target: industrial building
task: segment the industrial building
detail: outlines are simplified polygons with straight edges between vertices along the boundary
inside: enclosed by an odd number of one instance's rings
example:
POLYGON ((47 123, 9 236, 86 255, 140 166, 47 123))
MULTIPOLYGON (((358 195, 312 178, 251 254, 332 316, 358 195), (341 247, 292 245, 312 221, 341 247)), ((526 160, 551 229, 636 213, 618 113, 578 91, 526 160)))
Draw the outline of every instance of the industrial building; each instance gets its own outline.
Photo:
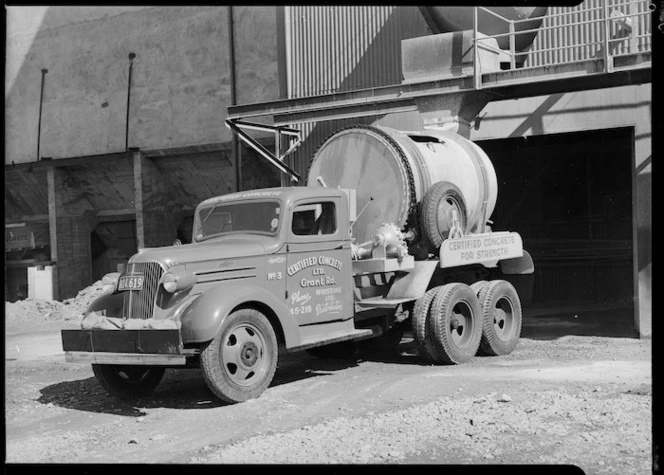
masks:
POLYGON ((313 152, 337 129, 353 124, 378 125, 403 130, 452 130, 478 143, 491 158, 499 181, 498 203, 492 217, 493 229, 519 231, 536 265, 530 314, 619 309, 641 337, 651 336, 651 168, 652 112, 651 89, 653 11, 644 0, 588 0, 576 6, 507 8, 371 6, 215 7, 8 7, 5 158, 5 300, 29 297, 65 299, 122 265, 138 248, 190 241, 192 212, 202 199, 237 190, 292 184, 305 175, 313 152), (232 133, 230 126, 254 122, 274 127, 251 132, 257 146, 250 147, 232 133), (282 158, 286 174, 263 156, 261 146, 281 158, 288 146, 300 140, 299 147, 282 158), (299 140, 279 133, 282 127, 300 130, 299 140))

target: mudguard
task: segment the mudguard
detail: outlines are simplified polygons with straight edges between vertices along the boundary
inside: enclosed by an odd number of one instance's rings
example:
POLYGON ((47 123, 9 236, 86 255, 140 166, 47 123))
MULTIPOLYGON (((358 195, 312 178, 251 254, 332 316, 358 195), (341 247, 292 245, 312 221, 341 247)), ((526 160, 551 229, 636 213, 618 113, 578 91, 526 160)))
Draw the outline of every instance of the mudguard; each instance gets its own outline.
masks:
POLYGON ((534 274, 534 265, 531 255, 525 250, 523 250, 523 256, 517 258, 502 260, 500 263, 501 270, 503 274, 511 275, 518 274, 534 274))
POLYGON ((123 302, 124 297, 123 294, 104 294, 93 301, 87 308, 85 312, 85 315, 93 311, 99 311, 97 312, 105 311, 105 317, 122 318, 123 302))
POLYGON ((415 261, 415 266, 413 270, 407 273, 398 273, 396 278, 389 291, 386 299, 397 299, 406 298, 417 299, 422 297, 425 293, 431 280, 433 274, 439 263, 436 261, 415 261))
POLYGON ((257 302, 270 308, 276 315, 282 327, 287 349, 299 345, 301 340, 299 326, 288 310, 286 306, 271 293, 260 287, 225 283, 207 291, 194 300, 182 313, 180 318, 182 323, 182 339, 184 343, 200 343, 208 341, 215 337, 226 317, 239 305, 250 302, 257 302))

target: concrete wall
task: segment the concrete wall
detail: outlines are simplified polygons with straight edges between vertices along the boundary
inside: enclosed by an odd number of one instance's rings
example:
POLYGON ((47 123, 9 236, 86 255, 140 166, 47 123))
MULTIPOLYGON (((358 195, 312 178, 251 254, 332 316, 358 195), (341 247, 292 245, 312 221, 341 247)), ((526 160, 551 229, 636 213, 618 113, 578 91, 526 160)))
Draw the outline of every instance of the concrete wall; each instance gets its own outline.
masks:
MULTIPOLYGON (((6 106, 6 164, 37 160, 37 137, 42 69, 46 68, 42 114, 40 155, 58 158, 83 156, 124 151, 129 63, 128 53, 136 53, 133 65, 128 146, 145 149, 161 149, 223 143, 230 140, 232 134, 223 123, 230 100, 231 86, 228 39, 228 7, 8 7, 6 106)), ((234 7, 238 99, 244 102, 277 99, 279 93, 276 54, 276 7, 234 7)))
POLYGON ((652 128, 651 117, 652 111, 651 84, 559 94, 508 101, 497 101, 489 103, 480 113, 471 128, 471 140, 478 140, 607 129, 619 127, 634 127, 633 181, 634 258, 635 288, 635 323, 642 336, 650 336, 652 331, 652 211, 652 128))
POLYGON ((243 104, 261 102, 279 99, 279 91, 276 13, 276 7, 247 7, 233 6, 233 11, 235 47, 235 56, 237 83, 237 104, 243 104))
POLYGON ((95 225, 96 218, 94 208, 78 186, 75 177, 65 168, 53 168, 49 169, 47 174, 49 195, 50 233, 51 260, 56 261, 54 297, 60 300, 76 296, 78 291, 92 283, 91 244, 90 234, 95 225))

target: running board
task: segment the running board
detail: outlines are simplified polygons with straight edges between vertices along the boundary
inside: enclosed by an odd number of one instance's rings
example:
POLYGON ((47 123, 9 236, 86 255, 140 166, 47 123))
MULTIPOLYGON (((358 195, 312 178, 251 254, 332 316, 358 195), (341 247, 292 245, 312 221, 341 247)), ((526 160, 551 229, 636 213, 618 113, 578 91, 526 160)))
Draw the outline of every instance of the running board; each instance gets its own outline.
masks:
POLYGON ((358 340, 370 338, 375 333, 369 329, 357 329, 350 332, 342 332, 332 333, 328 335, 323 339, 316 339, 312 338, 303 340, 301 345, 288 349, 289 352, 298 351, 339 342, 351 340, 358 340))
POLYGON ((355 302, 358 306, 362 307, 375 308, 394 308, 403 303, 410 302, 414 300, 413 298, 406 298, 388 299, 381 297, 375 297, 361 300, 355 302))

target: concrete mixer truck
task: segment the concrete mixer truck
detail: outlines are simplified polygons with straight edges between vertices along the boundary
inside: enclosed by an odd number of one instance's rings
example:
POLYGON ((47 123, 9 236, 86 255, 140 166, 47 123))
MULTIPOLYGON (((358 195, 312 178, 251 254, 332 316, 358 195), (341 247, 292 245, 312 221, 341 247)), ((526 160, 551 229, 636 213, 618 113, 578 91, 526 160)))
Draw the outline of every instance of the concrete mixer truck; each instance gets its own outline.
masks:
POLYGON ((476 355, 508 355, 518 343, 522 322, 522 309, 518 293, 504 275, 533 273, 533 264, 517 232, 493 232, 488 224, 497 199, 497 180, 491 161, 477 145, 457 134, 431 131, 405 132, 383 127, 355 126, 337 131, 316 150, 309 168, 307 185, 237 192, 204 200, 195 210, 192 244, 142 249, 130 259, 124 273, 110 273, 101 280, 106 294, 92 303, 86 311, 79 330, 61 330, 66 361, 89 362, 101 386, 117 397, 145 396, 157 386, 167 367, 199 367, 210 390, 223 401, 238 402, 259 396, 269 386, 277 366, 280 347, 290 352, 305 350, 318 357, 351 353, 364 344, 396 349, 405 329, 411 328, 417 352, 425 362, 436 364, 461 364, 476 355))

